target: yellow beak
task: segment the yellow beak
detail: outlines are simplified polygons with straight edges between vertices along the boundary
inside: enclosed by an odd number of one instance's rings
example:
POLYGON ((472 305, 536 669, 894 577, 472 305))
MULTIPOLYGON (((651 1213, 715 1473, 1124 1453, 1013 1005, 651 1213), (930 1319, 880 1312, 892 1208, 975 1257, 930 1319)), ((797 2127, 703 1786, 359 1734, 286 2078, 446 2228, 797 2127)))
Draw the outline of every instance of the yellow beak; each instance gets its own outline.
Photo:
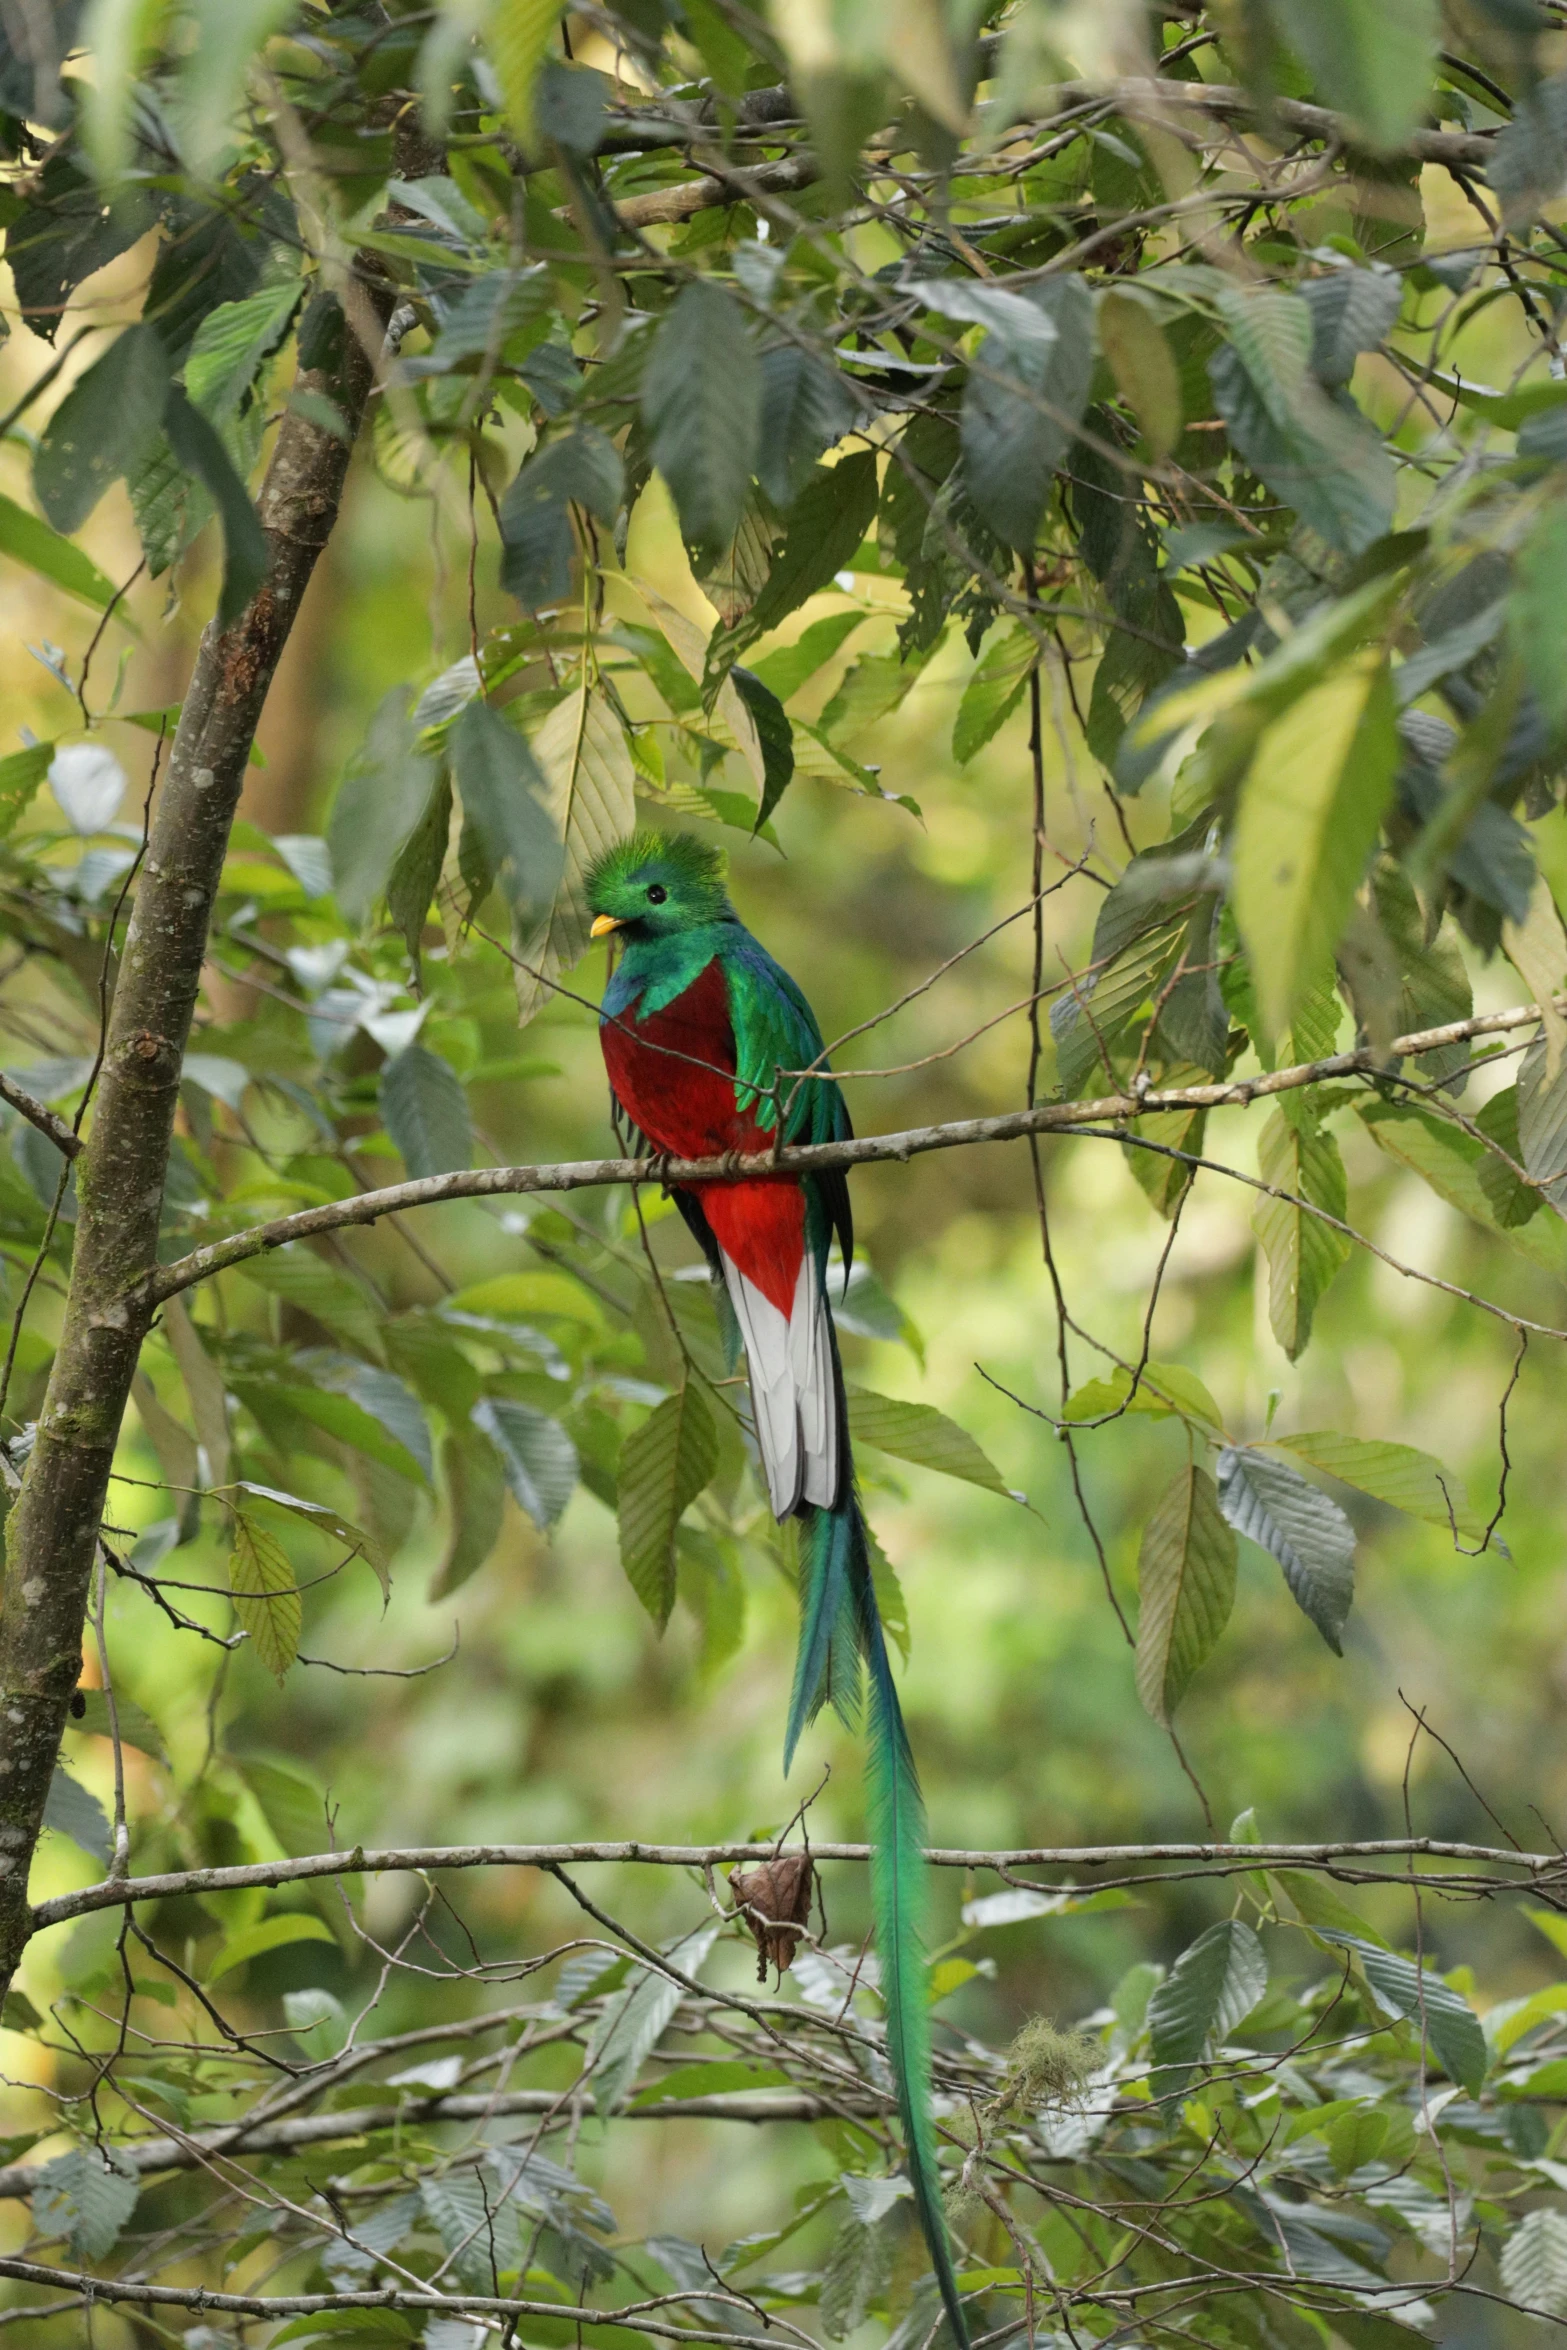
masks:
POLYGON ((622 926, 622 920, 602 913, 593 920, 590 930, 590 938, 597 939, 603 937, 615 931, 622 926))

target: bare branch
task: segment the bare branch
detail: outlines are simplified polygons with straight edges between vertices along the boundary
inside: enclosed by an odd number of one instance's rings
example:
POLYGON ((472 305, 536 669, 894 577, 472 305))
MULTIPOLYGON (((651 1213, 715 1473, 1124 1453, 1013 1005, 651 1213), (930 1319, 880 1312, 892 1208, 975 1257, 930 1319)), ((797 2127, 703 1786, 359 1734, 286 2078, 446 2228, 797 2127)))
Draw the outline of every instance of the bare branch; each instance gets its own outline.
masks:
POLYGON ((0 1097, 43 1134, 68 1160, 76 1158, 84 1146, 81 1138, 68 1123, 7 1076, 0 1072, 0 1097))

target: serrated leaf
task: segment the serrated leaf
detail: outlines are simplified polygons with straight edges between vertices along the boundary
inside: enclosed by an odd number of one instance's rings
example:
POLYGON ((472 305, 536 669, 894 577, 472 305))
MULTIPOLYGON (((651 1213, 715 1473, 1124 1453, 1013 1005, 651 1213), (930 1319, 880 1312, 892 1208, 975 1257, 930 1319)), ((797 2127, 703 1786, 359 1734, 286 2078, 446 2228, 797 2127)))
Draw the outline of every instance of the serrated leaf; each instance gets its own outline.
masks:
POLYGON ((757 450, 761 410, 761 369, 738 304, 712 280, 698 277, 686 286, 658 327, 642 384, 642 413, 653 461, 669 486, 687 543, 716 554, 734 534, 744 508, 757 450))
POLYGON ((577 962, 588 947, 591 916, 585 897, 585 875, 596 858, 632 831, 635 820, 635 777, 622 726, 605 694, 584 684, 549 715, 533 740, 533 751, 546 785, 543 798, 557 841, 564 841, 564 863, 551 908, 525 933, 519 928, 516 947, 521 964, 515 979, 520 1017, 525 1024, 549 1000, 554 976, 577 962))
POLYGON ((417 1042, 387 1060, 380 1075, 380 1107, 386 1130, 402 1157, 409 1177, 416 1179, 470 1167, 473 1156, 473 1138, 466 1094, 459 1078, 446 1060, 417 1042))
POLYGON ((201 321, 186 361, 184 380, 188 398, 216 426, 235 413, 252 387, 262 363, 278 346, 287 332, 304 293, 304 281, 298 278, 269 286, 243 300, 221 304, 201 321))
POLYGON ((483 699, 475 696, 462 711, 450 736, 449 751, 466 819, 482 842, 487 872, 502 888, 518 931, 533 930, 547 920, 562 879, 566 858, 557 797, 541 763, 544 736, 552 725, 554 713, 539 736, 539 757, 519 730, 483 699))
POLYGON ((1355 1539, 1352 1525, 1338 1505, 1287 1464, 1251 1449, 1225 1448, 1218 1460, 1219 1503, 1231 1525, 1270 1553, 1280 1565, 1293 1597, 1336 1655, 1342 1653, 1341 1634, 1353 1600, 1355 1539))
POLYGON ((1456 1472, 1415 1447, 1384 1440, 1368 1440, 1326 1431, 1296 1433, 1269 1440, 1274 1448, 1280 1448, 1373 1498, 1447 1531, 1454 1525, 1465 1538, 1478 1538, 1482 1525, 1456 1472))
POLYGON ((351 923, 363 922, 385 890, 400 853, 428 811, 439 781, 436 762, 416 749, 417 736, 408 716, 410 688, 398 685, 381 698, 361 746, 349 764, 333 802, 327 832, 338 906, 351 923))
POLYGON ((387 910, 393 924, 401 934, 416 973, 419 969, 422 937, 448 850, 453 799, 449 773, 441 772, 424 811, 398 853, 385 887, 387 910))
POLYGON ((776 507, 785 512, 810 480, 819 458, 849 430, 859 412, 860 400, 843 374, 818 354, 789 341, 764 352, 761 357, 761 417, 757 472, 761 485, 776 507))
POLYGON ((853 1442, 868 1445, 910 1462, 977 1485, 1010 1498, 1014 1497, 996 1468, 974 1438, 958 1424, 933 1406, 886 1397, 857 1387, 848 1388, 848 1419, 853 1442))
POLYGON ((563 1512, 579 1479, 579 1462, 575 1446, 560 1422, 524 1403, 506 1398, 485 1398, 472 1408, 471 1421, 489 1440, 499 1457, 508 1487, 521 1508, 542 1531, 553 1525, 563 1512))
POLYGON ((614 525, 624 490, 624 466, 619 452, 604 433, 582 423, 525 461, 499 507, 499 522, 502 541, 501 583, 530 610, 565 599, 569 592, 576 548, 568 510, 573 503, 586 507, 606 528, 614 525))
POLYGON ((1550 2208, 1539 2208, 1527 2213, 1503 2244, 1499 2264, 1503 2290, 1511 2301, 1535 2314, 1567 2320, 1567 2215, 1550 2208))
POLYGON ((1347 116, 1367 145, 1396 149, 1426 117, 1437 62, 1440 16, 1437 0, 1378 0, 1374 7, 1361 0, 1272 0, 1279 30, 1308 67, 1316 100, 1347 116))
POLYGON ((79 2146, 47 2163, 39 2174, 32 2198, 33 2218, 42 2236, 66 2239, 75 2259, 99 2260, 107 2256, 136 2207, 140 2190, 139 2174, 93 2147, 79 2146))
POLYGON ((1096 320, 1099 345, 1115 379, 1117 390, 1132 410, 1152 454, 1159 459, 1168 455, 1180 437, 1185 417, 1180 375, 1169 344, 1153 308, 1130 291, 1109 291, 1100 296, 1096 320))
POLYGON ((44 1810, 42 1825, 64 1835, 103 1866, 108 1866, 113 1848, 113 1833, 109 1819, 98 1799, 57 1762, 52 1773, 44 1810))
POLYGON ((249 493, 217 431, 176 386, 171 384, 163 410, 163 433, 183 469, 202 485, 221 519, 224 544, 224 570, 217 610, 219 624, 226 627, 236 620, 262 584, 268 564, 268 545, 249 493))
POLYGON ((68 595, 101 611, 114 599, 115 587, 79 547, 9 497, 0 496, 0 552, 45 578, 68 595))
POLYGON ((1149 2000, 1147 2015, 1153 2062, 1151 2089, 1159 2099, 1185 2097, 1205 2049, 1226 2039, 1267 1993, 1268 1964, 1257 1934, 1243 1921, 1231 1917, 1210 1928, 1185 1951, 1149 2000))
POLYGON ((27 746, 0 759, 0 838, 7 836, 28 806, 52 764, 57 749, 51 741, 27 746))
POLYGON ((269 1255, 247 1259, 234 1269, 247 1281, 293 1305, 370 1355, 381 1354, 378 1315, 367 1295, 351 1277, 316 1254, 307 1243, 297 1243, 269 1255))
POLYGON ((485 45, 494 68, 512 127, 525 146, 531 146, 534 136, 534 98, 541 70, 550 49, 561 14, 561 0, 491 0, 485 20, 485 45))
POLYGON ((1390 1102, 1371 1100, 1355 1103, 1356 1112, 1382 1151, 1421 1176, 1435 1193, 1484 1228, 1507 1240, 1514 1248, 1557 1278, 1567 1277, 1567 1237, 1557 1219, 1538 1216, 1521 1225, 1503 1224, 1497 1217, 1481 1177, 1480 1162, 1488 1155, 1473 1137, 1427 1113, 1390 1102))
POLYGON ((308 1941, 335 1943, 332 1931, 321 1918, 309 1912, 288 1912, 263 1918, 231 1934, 222 1943, 205 1973, 209 1984, 250 1961, 273 1950, 308 1941))
POLYGON ((1424 2027, 1428 2043, 1449 2076, 1474 2096, 1479 2096, 1491 2058, 1481 2023, 1466 1999, 1435 1972, 1374 1943, 1327 1925, 1312 1927, 1320 1939, 1352 1951, 1382 2011, 1424 2027))
MULTIPOLYGON (((609 2002, 590 2040, 583 2069, 593 2084, 597 2110, 606 2115, 618 2111, 626 2102, 645 2057, 657 2043, 673 2017, 683 1995, 679 1984, 635 1960, 638 1970, 635 1981, 609 2002)), ((713 1919, 665 1950, 664 1956, 685 1975, 698 1977, 718 1935, 719 1923, 713 1919)))
POLYGON ((1055 473, 1073 437, 1087 399, 1093 366, 1094 310, 1084 281, 1070 275, 1030 285, 1012 300, 1035 308, 1050 332, 1044 336, 1021 324, 998 326, 987 333, 972 363, 962 405, 961 432, 964 478, 977 513, 1005 544, 1027 552, 1035 542, 1055 473))
POLYGON ((1357 555, 1389 530, 1397 491, 1394 469, 1377 433, 1351 404, 1347 410, 1310 378, 1306 364, 1311 346, 1311 316, 1300 297, 1273 288, 1231 289, 1219 297, 1232 340, 1209 358, 1208 372, 1216 405, 1227 426, 1231 442, 1282 501, 1340 552, 1357 555))
POLYGON ((1192 1677, 1215 1647, 1233 1606, 1236 1578, 1236 1545, 1222 1514, 1214 1484, 1205 1470, 1188 1463, 1165 1490, 1145 1528, 1139 1555, 1139 1610, 1135 1662, 1137 1688, 1144 1707, 1155 1721, 1167 1725, 1192 1677))
POLYGON ((763 759, 762 793, 753 829, 759 833, 768 822, 793 777, 795 765, 793 730, 780 701, 756 674, 737 664, 731 671, 729 680, 749 713, 763 759))
POLYGON ((823 2334, 831 2341, 840 2342, 862 2324, 872 2301, 884 2290, 892 2272, 895 2245, 890 2231, 878 2222, 868 2223, 854 2209, 841 2225, 828 2253, 819 2302, 823 2334))
POLYGON ((448 1437, 443 1454, 451 1530, 443 1560, 428 1590, 431 1601, 445 1596, 463 1585, 491 1555, 502 1529, 504 1495, 508 1488, 503 1466, 492 1442, 479 1443, 455 1434, 448 1437))
POLYGON ((169 363, 163 343, 153 327, 141 323, 127 328, 74 383, 46 425, 33 457, 33 485, 40 506, 54 530, 69 536, 81 527, 115 479, 135 473, 157 442, 169 388, 169 363))
POLYGON ((871 451, 857 451, 830 467, 819 465, 793 504, 766 583, 750 611, 732 630, 716 629, 706 657, 709 679, 718 675, 756 639, 770 631, 830 583, 851 562, 875 517, 878 491, 877 460, 871 451))
POLYGON ((718 1437, 712 1414, 697 1383, 688 1377, 679 1392, 665 1399, 622 1444, 617 1467, 620 1555, 626 1578, 661 1631, 667 1623, 676 1592, 675 1537, 682 1515, 714 1476, 718 1465, 718 1437))
POLYGON ((284 1490, 247 1480, 239 1480, 232 1489, 237 1493, 247 1495, 331 1535, 365 1558, 380 1582, 384 1592, 389 1594, 390 1580, 385 1554, 373 1536, 328 1504, 318 1503, 284 1490))
POLYGON ((297 1655, 302 1626, 302 1605, 293 1567, 277 1538, 241 1510, 234 1513, 233 1544, 228 1563, 229 1585, 237 1617, 249 1635, 259 1660, 281 1683, 297 1655))
POLYGON ((963 691, 954 725, 952 742, 953 754, 960 764, 967 763, 1000 729, 1021 698, 1038 655, 1038 647, 1028 631, 1016 626, 991 639, 963 691))
POLYGON ((1347 1215, 1347 1186, 1338 1146, 1330 1134, 1305 1132, 1276 1111, 1264 1127, 1259 1146, 1259 1170, 1264 1181, 1293 1197, 1259 1196, 1252 1222, 1269 1264, 1269 1323, 1290 1360, 1295 1361, 1308 1343, 1317 1303, 1352 1250, 1347 1235, 1294 1201, 1305 1201, 1342 1221, 1347 1215))
POLYGON ((1392 692, 1385 662, 1371 650, 1307 693, 1261 734, 1242 792, 1234 839, 1234 906, 1248 952, 1261 1011, 1273 1037, 1286 1027, 1307 986, 1331 970, 1332 955, 1347 921, 1391 788, 1399 757, 1392 692))

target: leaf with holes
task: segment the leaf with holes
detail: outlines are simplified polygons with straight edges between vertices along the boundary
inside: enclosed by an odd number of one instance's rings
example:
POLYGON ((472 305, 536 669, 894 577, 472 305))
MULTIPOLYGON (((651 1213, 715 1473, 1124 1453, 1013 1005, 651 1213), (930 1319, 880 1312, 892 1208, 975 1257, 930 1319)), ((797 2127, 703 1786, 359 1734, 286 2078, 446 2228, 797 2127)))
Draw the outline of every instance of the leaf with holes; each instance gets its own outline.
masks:
POLYGON ((848 1391, 848 1422, 854 1443, 871 1446, 922 1467, 929 1468, 1011 1498, 1016 1498, 976 1440, 963 1428, 933 1406, 886 1397, 852 1386, 848 1391))
POLYGON ((500 1460, 508 1486, 519 1505, 541 1531, 547 1530, 562 1514, 579 1478, 577 1450, 560 1422, 524 1403, 506 1398, 486 1398, 472 1407, 472 1424, 488 1438, 500 1460))
POLYGON ((387 1132, 402 1157, 410 1178, 418 1179, 469 1167, 472 1163, 473 1139, 464 1086, 446 1060, 417 1042, 386 1061, 380 1076, 380 1107, 387 1132))
POLYGON ((1157 2098, 1184 2098, 1206 2049, 1225 2040, 1266 1995, 1268 1976, 1267 1960, 1258 1936, 1245 1922, 1231 1917, 1210 1928, 1185 1951, 1149 2001, 1147 2016, 1153 2062, 1151 2086, 1157 2098))
POLYGON ((1377 1500, 1445 1530, 1453 1528, 1466 1539, 1478 1539, 1483 1523, 1471 1504, 1459 1474, 1416 1448, 1385 1440, 1368 1440, 1326 1431, 1300 1433, 1271 1439, 1271 1448, 1283 1450, 1377 1500))
POLYGON ((661 1631, 667 1623, 676 1592, 675 1535, 684 1512, 710 1482, 718 1466, 718 1436, 711 1411, 697 1383, 688 1377, 679 1392, 665 1399, 622 1444, 617 1468, 620 1556, 627 1579, 661 1631))
POLYGON ((293 1566, 275 1536, 242 1511, 236 1511, 228 1569, 230 1590, 239 1621, 249 1635, 259 1660, 281 1683, 297 1655, 302 1626, 302 1605, 293 1566))
POLYGON ((1330 1134, 1305 1132, 1276 1111, 1264 1127, 1259 1146, 1259 1169, 1264 1181, 1288 1197, 1259 1196, 1252 1223, 1269 1267, 1269 1313, 1272 1330, 1292 1362, 1298 1358, 1309 1341, 1316 1307, 1325 1291, 1352 1251, 1347 1235, 1311 1211, 1316 1208, 1342 1222, 1347 1217, 1347 1185, 1338 1145, 1330 1134))
POLYGON ((1144 1531, 1139 1557, 1139 1612, 1135 1666, 1138 1694, 1154 1721, 1167 1725, 1192 1677, 1215 1647, 1233 1606, 1236 1577, 1235 1539, 1222 1514, 1213 1481, 1203 1469, 1188 1463, 1167 1487, 1144 1531))
POLYGON ((1342 1634, 1354 1597, 1354 1528, 1339 1506, 1286 1463, 1252 1449, 1225 1448, 1218 1461, 1219 1504, 1231 1526, 1270 1553, 1280 1566, 1292 1595, 1335 1654, 1342 1654, 1342 1634))
POLYGON ((670 489, 687 543, 715 555, 732 537, 740 521, 756 457, 761 413, 762 372, 741 310, 732 297, 711 279, 697 278, 688 283, 658 328, 642 385, 642 413, 653 460, 670 489))
POLYGON ((552 997, 555 975, 577 962, 588 948, 591 917, 585 898, 586 873, 595 859, 631 831, 635 822, 634 772, 621 723, 605 694, 584 684, 548 715, 533 741, 533 752, 544 779, 543 801, 557 841, 564 842, 564 864, 551 906, 524 934, 519 928, 516 984, 520 1018, 525 1024, 552 997))

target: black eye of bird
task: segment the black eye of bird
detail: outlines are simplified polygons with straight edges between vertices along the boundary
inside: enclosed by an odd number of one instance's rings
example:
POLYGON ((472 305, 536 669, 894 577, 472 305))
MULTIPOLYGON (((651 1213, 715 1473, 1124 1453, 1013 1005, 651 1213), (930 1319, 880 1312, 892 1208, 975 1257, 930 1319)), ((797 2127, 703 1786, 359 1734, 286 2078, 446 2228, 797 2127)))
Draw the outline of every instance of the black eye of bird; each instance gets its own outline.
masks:
POLYGON ((655 883, 648 887, 646 894, 650 903, 655 904, 663 904, 667 898, 667 891, 663 885, 655 883))

